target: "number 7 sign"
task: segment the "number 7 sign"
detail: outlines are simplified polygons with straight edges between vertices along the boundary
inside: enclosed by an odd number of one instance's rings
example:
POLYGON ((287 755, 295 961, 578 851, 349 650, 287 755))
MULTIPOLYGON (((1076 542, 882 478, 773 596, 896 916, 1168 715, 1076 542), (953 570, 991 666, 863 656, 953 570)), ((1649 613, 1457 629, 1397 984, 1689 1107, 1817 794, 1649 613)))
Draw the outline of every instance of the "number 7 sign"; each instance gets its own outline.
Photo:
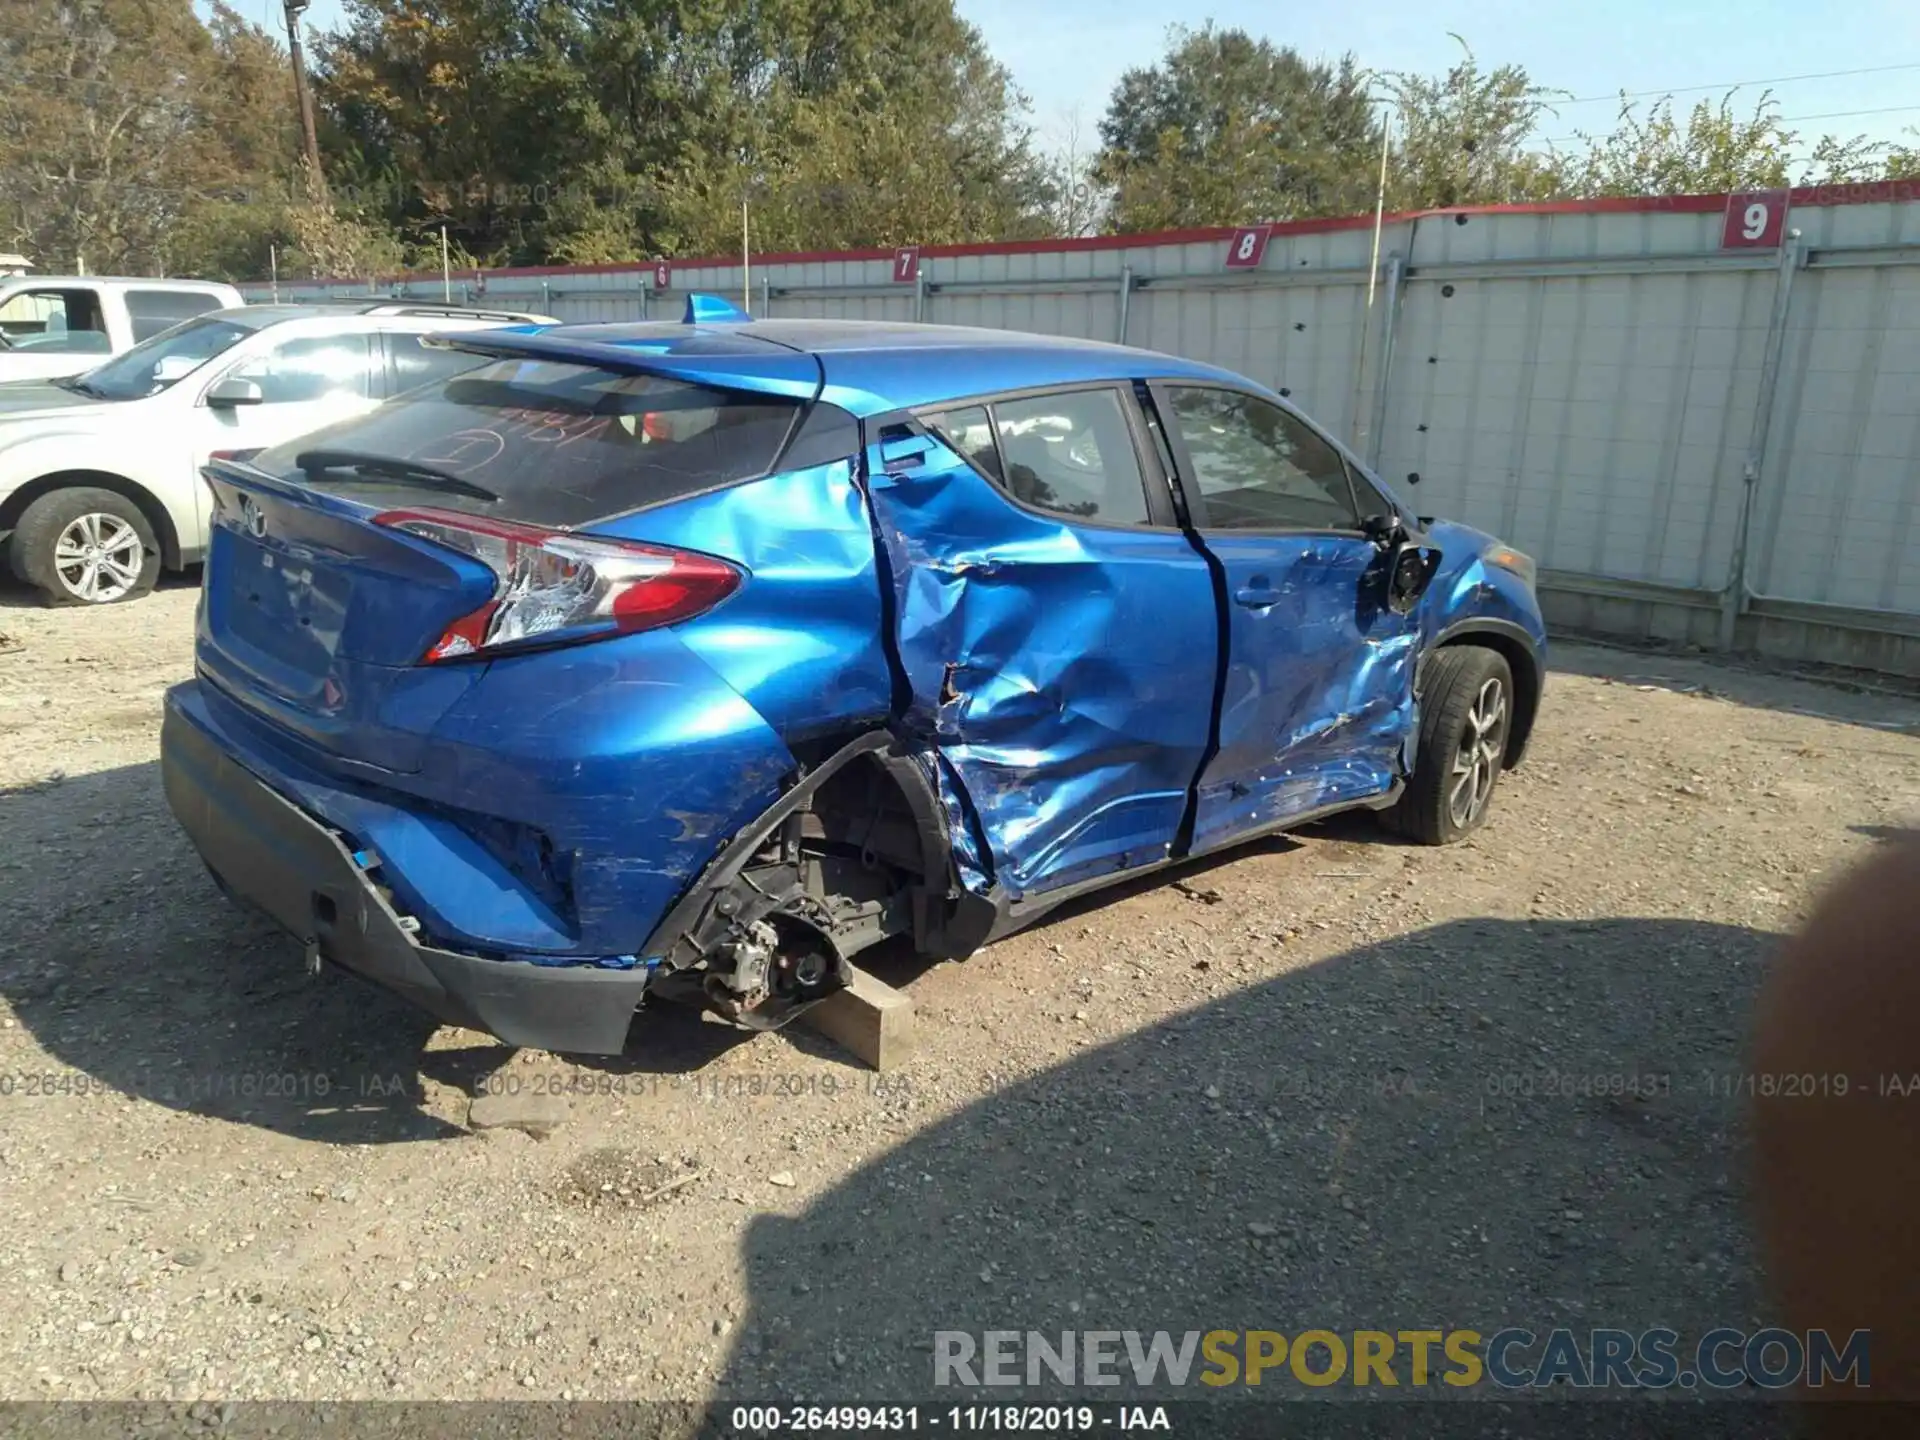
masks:
POLYGON ((1723 223, 1722 248, 1773 248, 1781 245, 1790 194, 1786 189, 1730 195, 1728 200, 1723 223))

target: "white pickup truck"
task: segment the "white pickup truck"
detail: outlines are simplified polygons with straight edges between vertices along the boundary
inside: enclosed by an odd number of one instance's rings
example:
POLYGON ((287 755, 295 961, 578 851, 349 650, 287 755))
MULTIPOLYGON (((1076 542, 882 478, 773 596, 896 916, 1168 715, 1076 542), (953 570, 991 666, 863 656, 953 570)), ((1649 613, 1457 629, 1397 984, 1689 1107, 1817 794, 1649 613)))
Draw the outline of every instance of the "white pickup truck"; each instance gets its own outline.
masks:
POLYGON ((16 276, 0 279, 0 382, 60 377, 85 371, 180 322, 200 314, 246 303, 233 287, 212 282, 111 277, 16 276))

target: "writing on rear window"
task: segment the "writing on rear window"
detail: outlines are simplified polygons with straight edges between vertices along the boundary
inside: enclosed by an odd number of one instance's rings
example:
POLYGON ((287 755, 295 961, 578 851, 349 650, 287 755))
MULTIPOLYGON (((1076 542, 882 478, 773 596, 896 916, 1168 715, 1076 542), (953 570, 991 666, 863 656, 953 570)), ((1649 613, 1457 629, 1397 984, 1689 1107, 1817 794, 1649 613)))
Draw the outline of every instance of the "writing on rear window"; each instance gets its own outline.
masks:
POLYGON ((802 407, 794 401, 715 388, 669 377, 626 373, 560 361, 496 360, 401 395, 381 408, 263 453, 256 464, 271 473, 328 491, 385 505, 398 489, 432 493, 435 504, 544 525, 577 525, 764 474, 776 461, 802 407), (316 467, 314 454, 350 459, 316 467), (434 488, 436 474, 461 488, 434 488))

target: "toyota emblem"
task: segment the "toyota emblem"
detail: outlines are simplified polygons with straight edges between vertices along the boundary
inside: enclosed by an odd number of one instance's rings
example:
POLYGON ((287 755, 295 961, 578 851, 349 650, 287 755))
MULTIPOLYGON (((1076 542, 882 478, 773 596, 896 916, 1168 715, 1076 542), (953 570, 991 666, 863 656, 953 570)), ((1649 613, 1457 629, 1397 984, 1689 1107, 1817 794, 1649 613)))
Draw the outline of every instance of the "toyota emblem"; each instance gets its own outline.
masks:
POLYGON ((265 515, 251 496, 241 496, 241 516, 244 527, 254 538, 263 538, 267 532, 267 524, 265 515))

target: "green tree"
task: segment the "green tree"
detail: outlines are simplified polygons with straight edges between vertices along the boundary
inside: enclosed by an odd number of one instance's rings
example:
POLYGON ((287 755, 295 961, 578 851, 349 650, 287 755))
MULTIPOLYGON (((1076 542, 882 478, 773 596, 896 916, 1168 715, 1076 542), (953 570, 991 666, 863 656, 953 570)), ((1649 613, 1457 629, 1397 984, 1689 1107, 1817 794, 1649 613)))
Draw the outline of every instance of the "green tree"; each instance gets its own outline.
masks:
POLYGON ((1533 137, 1543 115, 1550 113, 1555 93, 1536 85, 1523 68, 1511 64, 1484 71, 1465 41, 1453 36, 1465 54, 1444 76, 1392 75, 1388 82, 1397 104, 1386 201, 1390 209, 1409 210, 1533 202, 1555 198, 1565 192, 1565 159, 1537 148, 1533 137))
POLYGON ((1910 128, 1904 133, 1914 137, 1915 143, 1910 145, 1896 142, 1889 146, 1884 161, 1884 173, 1877 178, 1891 180, 1920 179, 1920 131, 1910 128))
POLYGON ((1367 207, 1372 197, 1369 157, 1377 152, 1379 132, 1371 112, 1364 77, 1351 55, 1331 64, 1306 60, 1293 50, 1209 23, 1198 31, 1176 26, 1169 33, 1167 53, 1157 65, 1127 71, 1117 84, 1099 131, 1103 145, 1093 174, 1113 192, 1109 222, 1123 232, 1353 213, 1367 207))
POLYGON ((290 83, 283 53, 269 35, 217 0, 204 26, 187 0, 23 0, 0 32, 0 209, 7 248, 23 250, 44 269, 68 269, 84 262, 91 270, 233 276, 253 273, 280 228, 293 149, 290 83))
POLYGON ((1793 174, 1792 148, 1797 136, 1782 125, 1771 92, 1763 92, 1750 110, 1736 109, 1732 92, 1715 102, 1700 100, 1680 120, 1670 96, 1655 101, 1641 113, 1623 98, 1614 131, 1604 137, 1580 136, 1589 146, 1574 182, 1579 193, 1595 196, 1712 193, 1785 187, 1793 174))
POLYGON ((152 273, 166 265, 166 231, 187 204, 236 180, 236 165, 206 103, 220 77, 213 41, 186 0, 15 0, 0 31, 0 190, 9 219, 8 248, 20 248, 44 268, 87 267, 152 273))
POLYGON ((750 7, 708 0, 351 0, 346 29, 318 46, 330 171, 366 218, 375 214, 410 239, 446 223, 469 251, 493 260, 623 260, 735 248, 741 196, 752 196, 757 248, 951 240, 1023 232, 1044 201, 1044 179, 1019 119, 1023 101, 948 0, 767 0, 750 7))
POLYGON ((1605 137, 1580 136, 1587 146, 1586 155, 1570 170, 1570 189, 1583 196, 1705 194, 1776 188, 1794 185, 1859 183, 1901 177, 1917 170, 1915 152, 1862 136, 1822 135, 1807 148, 1800 133, 1787 127, 1771 92, 1763 92, 1749 105, 1740 103, 1732 90, 1716 101, 1699 100, 1680 119, 1670 95, 1639 109, 1623 95, 1616 127, 1605 137))

